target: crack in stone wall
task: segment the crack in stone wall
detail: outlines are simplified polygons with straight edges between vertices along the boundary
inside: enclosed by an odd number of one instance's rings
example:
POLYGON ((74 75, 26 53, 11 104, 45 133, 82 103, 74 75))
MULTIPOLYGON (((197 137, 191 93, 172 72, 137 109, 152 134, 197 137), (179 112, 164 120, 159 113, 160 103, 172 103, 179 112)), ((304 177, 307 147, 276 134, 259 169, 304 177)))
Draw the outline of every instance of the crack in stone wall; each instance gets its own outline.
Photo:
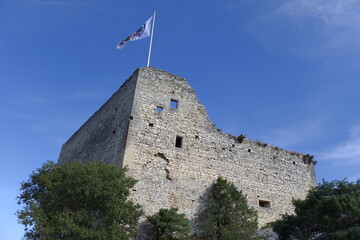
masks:
POLYGON ((173 180, 171 176, 169 166, 170 162, 169 158, 168 160, 163 153, 158 153, 154 156, 159 157, 165 160, 167 163, 164 169, 165 170, 167 174, 166 173, 166 178, 169 180, 173 180))
MULTIPOLYGON (((158 153, 153 156, 163 159, 166 163, 166 164, 163 169, 166 173, 166 179, 171 180, 173 180, 173 177, 172 179, 169 167, 170 161, 168 158, 167 159, 163 153, 158 153)), ((145 168, 155 159, 152 159, 148 161, 143 164, 143 168, 145 168)))

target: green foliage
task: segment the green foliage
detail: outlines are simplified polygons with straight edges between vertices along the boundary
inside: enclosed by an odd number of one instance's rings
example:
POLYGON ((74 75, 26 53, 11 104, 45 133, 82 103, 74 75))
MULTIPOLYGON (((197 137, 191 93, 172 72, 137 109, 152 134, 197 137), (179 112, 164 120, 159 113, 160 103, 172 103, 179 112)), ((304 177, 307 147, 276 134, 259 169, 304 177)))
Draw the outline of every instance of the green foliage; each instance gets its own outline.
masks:
POLYGON ((274 223, 273 229, 279 236, 280 240, 294 239, 292 240, 313 239, 348 240, 360 239, 360 179, 356 183, 344 180, 328 182, 325 181, 314 189, 310 190, 305 200, 294 200, 293 203, 295 207, 295 215, 286 215, 280 220, 274 223))
POLYGON ((111 165, 99 163, 93 163, 85 165, 79 162, 67 163, 61 165, 57 165, 52 162, 48 162, 32 173, 29 179, 21 184, 21 194, 18 198, 18 204, 24 205, 23 209, 18 211, 17 214, 19 223, 25 225, 25 232, 24 239, 67 239, 86 240, 97 239, 124 240, 136 235, 136 228, 139 217, 143 214, 140 206, 135 204, 127 199, 129 192, 129 188, 133 187, 136 182, 134 179, 125 176, 126 169, 118 168, 111 165))
POLYGON ((262 147, 266 147, 269 145, 266 143, 264 143, 258 140, 255 141, 255 142, 257 146, 262 147))
POLYGON ((189 222, 185 215, 186 214, 181 214, 177 213, 178 209, 176 208, 172 208, 168 209, 160 209, 159 212, 151 216, 148 216, 147 219, 150 225, 148 232, 148 237, 155 240, 162 239, 176 239, 184 237, 188 234, 189 230, 189 222))
POLYGON ((314 166, 317 162, 313 160, 314 158, 315 157, 309 154, 305 154, 307 155, 303 155, 303 162, 307 164, 314 163, 314 166))
POLYGON ((247 136, 242 134, 237 137, 237 141, 240 143, 244 142, 243 141, 246 137, 247 136))
POLYGON ((203 218, 202 230, 208 239, 233 240, 239 240, 237 239, 247 240, 256 239, 255 234, 258 226, 257 221, 257 213, 254 209, 249 207, 245 196, 235 186, 235 185, 222 178, 218 178, 211 188, 210 193, 206 201, 205 206, 201 214, 203 218))

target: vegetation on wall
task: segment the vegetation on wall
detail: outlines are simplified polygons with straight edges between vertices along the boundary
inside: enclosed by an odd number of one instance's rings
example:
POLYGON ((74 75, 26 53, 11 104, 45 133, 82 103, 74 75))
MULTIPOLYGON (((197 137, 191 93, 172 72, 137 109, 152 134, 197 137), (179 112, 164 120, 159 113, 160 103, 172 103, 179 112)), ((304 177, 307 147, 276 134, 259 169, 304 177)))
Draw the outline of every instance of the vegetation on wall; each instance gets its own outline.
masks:
POLYGON ((267 147, 268 145, 268 143, 264 143, 259 140, 255 140, 256 145, 260 147, 267 147))
POLYGON ((315 157, 309 154, 305 154, 307 155, 303 155, 303 162, 307 164, 309 164, 313 163, 315 166, 316 164, 318 162, 313 160, 314 158, 315 157))
POLYGON ((242 134, 237 137, 237 141, 240 143, 244 142, 243 141, 246 137, 247 136, 242 134))

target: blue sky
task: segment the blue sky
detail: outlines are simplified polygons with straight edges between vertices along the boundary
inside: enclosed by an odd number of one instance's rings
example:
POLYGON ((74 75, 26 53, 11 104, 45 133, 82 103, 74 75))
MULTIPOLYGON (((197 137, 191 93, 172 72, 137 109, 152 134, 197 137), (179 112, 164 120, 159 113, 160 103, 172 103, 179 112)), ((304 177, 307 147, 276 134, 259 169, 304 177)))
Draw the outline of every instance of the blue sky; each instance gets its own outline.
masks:
POLYGON ((196 91, 199 99, 205 106, 213 122, 224 131, 237 135, 244 134, 251 138, 292 150, 313 155, 318 162, 316 168, 318 181, 348 178, 353 181, 360 178, 360 99, 360 0, 223 0, 174 1, 162 0, 146 1, 84 0, 0 0, 0 134, 0 150, 2 161, 0 172, 0 239, 20 239, 24 228, 18 224, 14 212, 19 208, 16 203, 20 182, 26 180, 31 172, 47 160, 57 161, 61 146, 120 86, 136 69, 146 65, 149 38, 128 43, 126 47, 118 52, 115 45, 140 27, 151 15, 153 11, 157 11, 152 60, 151 65, 186 78, 196 91))

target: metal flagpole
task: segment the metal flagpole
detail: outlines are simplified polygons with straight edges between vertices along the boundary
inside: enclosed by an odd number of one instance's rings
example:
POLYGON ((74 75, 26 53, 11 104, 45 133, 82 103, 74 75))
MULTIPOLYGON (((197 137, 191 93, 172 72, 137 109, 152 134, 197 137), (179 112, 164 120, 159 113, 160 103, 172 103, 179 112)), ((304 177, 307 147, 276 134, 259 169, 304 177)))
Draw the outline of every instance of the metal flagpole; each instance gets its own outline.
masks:
POLYGON ((151 33, 150 44, 148 56, 147 67, 151 66, 150 65, 150 59, 152 47, 152 43, 154 30, 155 20, 156 11, 154 11, 152 23, 152 29, 151 33))

